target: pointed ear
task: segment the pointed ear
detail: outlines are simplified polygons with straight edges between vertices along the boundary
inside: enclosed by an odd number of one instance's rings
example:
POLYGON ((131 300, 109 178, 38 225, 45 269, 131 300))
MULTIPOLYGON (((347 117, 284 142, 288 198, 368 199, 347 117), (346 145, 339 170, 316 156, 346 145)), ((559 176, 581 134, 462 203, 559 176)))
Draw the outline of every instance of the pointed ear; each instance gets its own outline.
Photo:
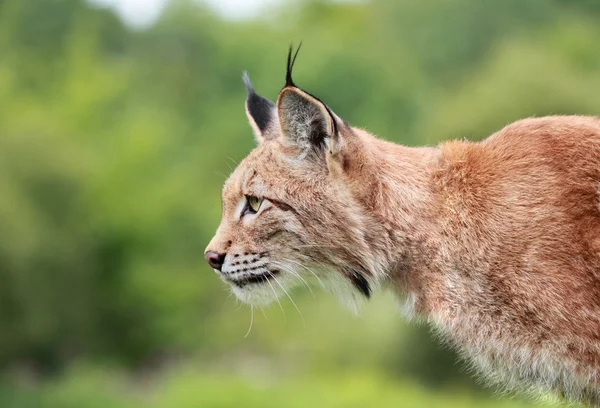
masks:
POLYGON ((248 75, 245 71, 242 77, 247 89, 247 96, 245 104, 245 108, 247 116, 254 133, 257 143, 259 144, 266 140, 270 139, 274 137, 273 133, 269 130, 273 128, 277 121, 276 110, 275 104, 269 100, 259 95, 255 92, 248 75))
POLYGON ((280 93, 277 102, 277 108, 282 136, 286 144, 296 146, 301 150, 303 155, 310 153, 322 154, 327 151, 332 154, 336 154, 341 148, 341 141, 338 131, 336 117, 326 105, 315 97, 294 86, 286 86, 280 93))

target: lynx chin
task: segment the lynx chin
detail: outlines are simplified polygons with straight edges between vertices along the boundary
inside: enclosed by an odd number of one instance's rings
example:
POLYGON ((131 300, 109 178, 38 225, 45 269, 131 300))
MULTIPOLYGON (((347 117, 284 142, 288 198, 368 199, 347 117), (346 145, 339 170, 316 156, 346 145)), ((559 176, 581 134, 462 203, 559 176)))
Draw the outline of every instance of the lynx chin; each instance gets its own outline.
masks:
POLYGON ((600 117, 560 116, 524 119, 509 125, 480 142, 448 141, 436 147, 409 148, 381 140, 364 130, 349 125, 318 98, 297 87, 291 77, 295 57, 290 48, 285 85, 274 103, 256 93, 245 74, 244 79, 248 92, 245 109, 258 145, 227 179, 222 194, 222 221, 204 256, 240 300, 255 306, 270 303, 307 279, 318 280, 349 299, 369 298, 375 286, 391 290, 400 298, 406 315, 426 321, 468 360, 486 380, 505 389, 553 393, 565 399, 600 407, 600 117))

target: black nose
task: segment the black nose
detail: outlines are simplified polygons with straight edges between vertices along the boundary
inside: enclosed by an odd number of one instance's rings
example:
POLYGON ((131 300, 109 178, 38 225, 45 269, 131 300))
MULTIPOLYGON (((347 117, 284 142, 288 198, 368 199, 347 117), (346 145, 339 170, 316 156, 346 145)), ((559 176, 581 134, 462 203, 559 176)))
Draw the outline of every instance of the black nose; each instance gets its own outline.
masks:
POLYGON ((206 260, 212 268, 221 271, 222 266, 224 262, 226 254, 220 254, 214 251, 207 251, 204 255, 204 256, 206 260))

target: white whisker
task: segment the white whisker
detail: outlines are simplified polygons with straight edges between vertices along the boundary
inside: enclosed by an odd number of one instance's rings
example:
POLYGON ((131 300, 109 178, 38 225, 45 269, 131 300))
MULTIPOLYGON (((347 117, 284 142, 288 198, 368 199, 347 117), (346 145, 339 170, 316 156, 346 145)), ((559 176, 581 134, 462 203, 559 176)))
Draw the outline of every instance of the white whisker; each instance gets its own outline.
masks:
POLYGON ((229 177, 221 172, 217 171, 213 171, 213 174, 217 175, 224 178, 225 179, 226 179, 229 177))
POLYGON ((295 276, 304 283, 304 285, 308 288, 311 293, 313 297, 315 297, 314 293, 312 289, 308 283, 301 275, 285 265, 275 261, 270 262, 279 267, 285 271, 295 276))
POLYGON ((236 312, 245 304, 241 302, 240 301, 235 295, 232 291, 229 295, 229 297, 233 297, 235 301, 237 307, 234 310, 234 312, 236 312))
POLYGON ((308 260, 311 262, 315 262, 319 264, 322 268, 323 271, 326 271, 332 268, 324 264, 320 261, 316 259, 312 258, 308 260))
POLYGON ((270 282, 268 278, 267 280, 267 282, 271 288, 275 296, 275 298, 283 314, 284 318, 284 322, 287 322, 287 320, 285 312, 274 288, 270 282))
POLYGON ((257 306, 258 308, 261 312, 265 318, 265 320, 269 320, 268 319, 265 312, 263 308, 259 306, 257 306))
POLYGON ((286 295, 290 300, 293 305, 298 312, 303 322, 304 326, 306 326, 306 323, 304 319, 302 314, 296 304, 293 300, 289 294, 277 279, 270 271, 269 273, 270 275, 281 288, 286 295))
MULTIPOLYGON (((229 157, 226 158, 232 163, 234 167, 237 167, 237 163, 233 158, 229 157)), ((234 169, 230 163, 227 163, 229 167, 231 172, 235 171, 234 170, 234 169)))
POLYGON ((251 311, 251 315, 250 326, 245 336, 243 337, 246 338, 248 336, 251 330, 253 325, 254 315, 254 310, 253 306, 250 306, 251 311))
POLYGON ((325 286, 321 279, 318 277, 316 273, 311 270, 311 269, 300 263, 292 260, 286 259, 285 261, 293 263, 305 269, 311 273, 319 282, 324 289, 325 287, 325 286))

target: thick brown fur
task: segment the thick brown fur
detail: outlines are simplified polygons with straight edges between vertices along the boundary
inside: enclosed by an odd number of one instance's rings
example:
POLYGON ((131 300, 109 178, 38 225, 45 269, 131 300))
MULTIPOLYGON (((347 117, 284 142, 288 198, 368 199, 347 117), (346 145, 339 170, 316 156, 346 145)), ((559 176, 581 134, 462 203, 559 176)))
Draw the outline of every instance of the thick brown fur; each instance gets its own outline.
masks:
POLYGON ((508 389, 531 389, 554 392, 568 399, 600 406, 600 118, 577 116, 557 116, 519 120, 480 142, 450 141, 437 147, 409 148, 380 140, 363 130, 349 126, 315 98, 290 84, 279 95, 271 127, 256 149, 243 160, 223 188, 223 221, 207 249, 227 255, 220 273, 239 298, 251 304, 269 303, 313 274, 337 292, 346 292, 357 298, 376 285, 391 288, 399 295, 406 315, 426 320, 488 379, 508 389), (241 216, 247 195, 265 198, 258 213, 241 216), (263 276, 258 282, 244 283, 248 277, 263 276))

